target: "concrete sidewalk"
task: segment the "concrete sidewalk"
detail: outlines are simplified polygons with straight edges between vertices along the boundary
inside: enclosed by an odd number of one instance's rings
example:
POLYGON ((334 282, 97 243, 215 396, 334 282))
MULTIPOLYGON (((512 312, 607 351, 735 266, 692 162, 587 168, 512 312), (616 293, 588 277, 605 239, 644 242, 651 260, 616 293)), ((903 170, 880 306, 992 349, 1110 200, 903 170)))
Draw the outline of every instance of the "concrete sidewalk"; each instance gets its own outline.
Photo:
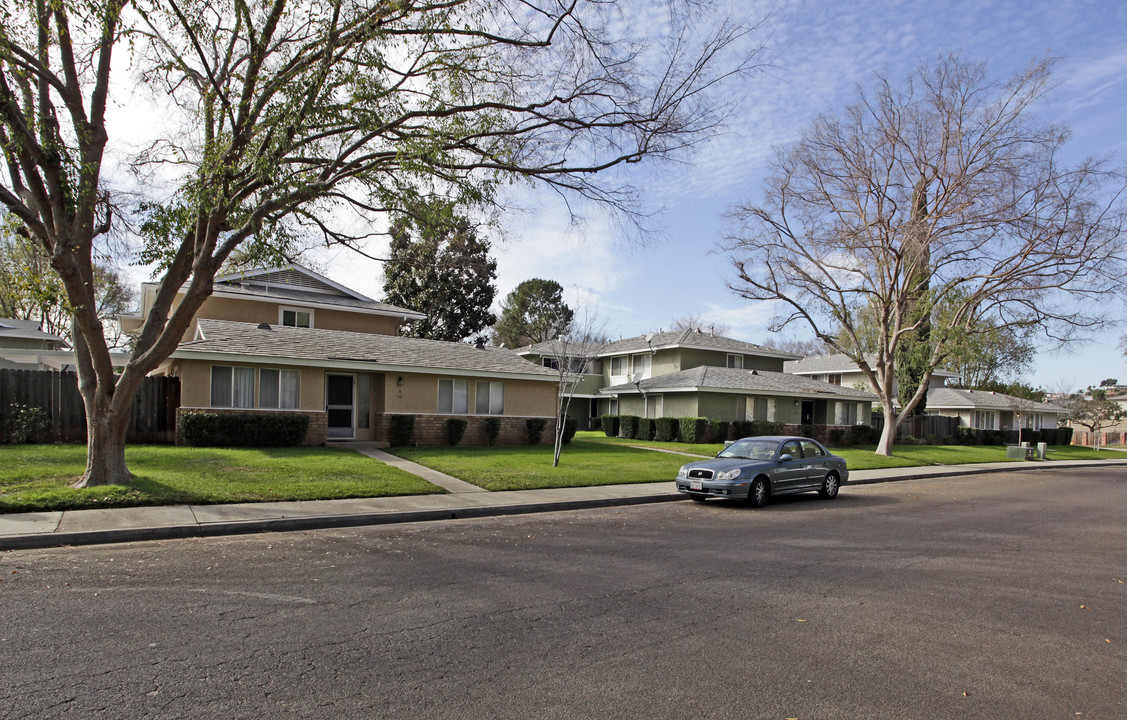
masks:
MULTIPOLYGON (((535 490, 490 492, 368 447, 361 451, 383 460, 385 455, 399 466, 447 489, 450 494, 334 500, 254 503, 219 505, 188 505, 8 514, 0 515, 0 550, 24 549, 74 545, 330 528, 494 516, 629 505, 680 500, 687 497, 677 493, 672 482, 535 490)), ((932 466, 851 471, 849 486, 924 478, 1013 471, 1056 470, 1081 467, 1127 466, 1127 459, 1100 461, 1026 461, 950 466, 932 466)))

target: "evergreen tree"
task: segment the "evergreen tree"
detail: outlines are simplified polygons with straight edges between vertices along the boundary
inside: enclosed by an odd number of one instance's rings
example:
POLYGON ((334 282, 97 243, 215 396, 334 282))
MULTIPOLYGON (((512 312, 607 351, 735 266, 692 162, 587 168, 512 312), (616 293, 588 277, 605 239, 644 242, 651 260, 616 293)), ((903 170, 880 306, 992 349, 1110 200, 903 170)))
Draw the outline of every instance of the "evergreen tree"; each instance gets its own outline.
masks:
POLYGON ((494 342, 512 348, 556 339, 566 334, 570 328, 574 313, 563 300, 563 288, 557 281, 535 278, 523 282, 507 295, 503 303, 501 316, 494 329, 494 342))
POLYGON ((403 334, 416 337, 457 342, 473 336, 494 323, 497 319, 490 311, 496 292, 497 262, 489 256, 490 242, 478 237, 474 227, 467 219, 454 213, 451 203, 436 201, 418 206, 414 213, 396 216, 392 223, 390 254, 385 270, 384 288, 386 301, 425 313, 427 318, 406 328, 403 334))

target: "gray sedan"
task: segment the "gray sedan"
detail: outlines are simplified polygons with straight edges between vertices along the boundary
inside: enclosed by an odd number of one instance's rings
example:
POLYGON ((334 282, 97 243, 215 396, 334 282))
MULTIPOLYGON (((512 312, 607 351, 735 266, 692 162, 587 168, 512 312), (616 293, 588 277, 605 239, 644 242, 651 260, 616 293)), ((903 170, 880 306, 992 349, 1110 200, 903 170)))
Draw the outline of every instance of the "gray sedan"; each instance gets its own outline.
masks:
POLYGON ((764 436, 739 439, 725 448, 712 460, 688 463, 681 468, 676 479, 677 490, 698 501, 713 497, 745 500, 754 507, 762 507, 770 497, 817 490, 825 499, 835 498, 841 486, 849 480, 845 459, 830 453, 823 445, 809 438, 782 436, 764 436))

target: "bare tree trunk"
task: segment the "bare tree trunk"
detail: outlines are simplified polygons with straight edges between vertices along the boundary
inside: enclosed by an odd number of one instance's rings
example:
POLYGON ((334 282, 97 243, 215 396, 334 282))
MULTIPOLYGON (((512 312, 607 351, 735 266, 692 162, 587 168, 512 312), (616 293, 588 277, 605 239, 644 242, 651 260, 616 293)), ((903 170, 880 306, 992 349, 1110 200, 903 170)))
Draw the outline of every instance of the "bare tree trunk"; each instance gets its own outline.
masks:
POLYGON ((893 456, 893 448, 899 424, 899 416, 892 412, 890 407, 885 409, 885 421, 878 444, 874 452, 878 455, 889 456, 893 456))
POLYGON ((126 464, 125 457, 126 436, 129 420, 128 407, 124 412, 119 409, 109 409, 102 413, 94 412, 90 403, 95 398, 87 398, 84 392, 84 403, 86 407, 88 445, 86 470, 82 478, 73 487, 91 487, 112 484, 124 485, 132 481, 132 476, 126 464))

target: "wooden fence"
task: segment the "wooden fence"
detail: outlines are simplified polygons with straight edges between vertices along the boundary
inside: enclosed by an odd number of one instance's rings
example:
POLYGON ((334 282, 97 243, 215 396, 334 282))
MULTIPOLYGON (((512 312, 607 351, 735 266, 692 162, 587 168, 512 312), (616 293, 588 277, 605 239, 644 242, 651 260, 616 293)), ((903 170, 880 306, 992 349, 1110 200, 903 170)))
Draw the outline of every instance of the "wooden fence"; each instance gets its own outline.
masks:
MULTIPOLYGON (((41 409, 47 417, 48 429, 35 438, 36 442, 86 442, 85 410, 77 385, 77 373, 39 370, 0 369, 0 442, 6 442, 10 419, 20 406, 41 409)), ((178 378, 160 377, 146 377, 134 400, 127 438, 129 443, 172 443, 175 439, 176 412, 180 404, 180 382, 178 378)))
MULTIPOLYGON (((959 426, 960 418, 931 415, 916 415, 903 419, 897 431, 898 438, 908 435, 920 439, 931 437, 938 439, 947 436, 955 437, 959 426)), ((871 424, 878 434, 883 430, 885 420, 883 414, 873 413, 871 424)))

